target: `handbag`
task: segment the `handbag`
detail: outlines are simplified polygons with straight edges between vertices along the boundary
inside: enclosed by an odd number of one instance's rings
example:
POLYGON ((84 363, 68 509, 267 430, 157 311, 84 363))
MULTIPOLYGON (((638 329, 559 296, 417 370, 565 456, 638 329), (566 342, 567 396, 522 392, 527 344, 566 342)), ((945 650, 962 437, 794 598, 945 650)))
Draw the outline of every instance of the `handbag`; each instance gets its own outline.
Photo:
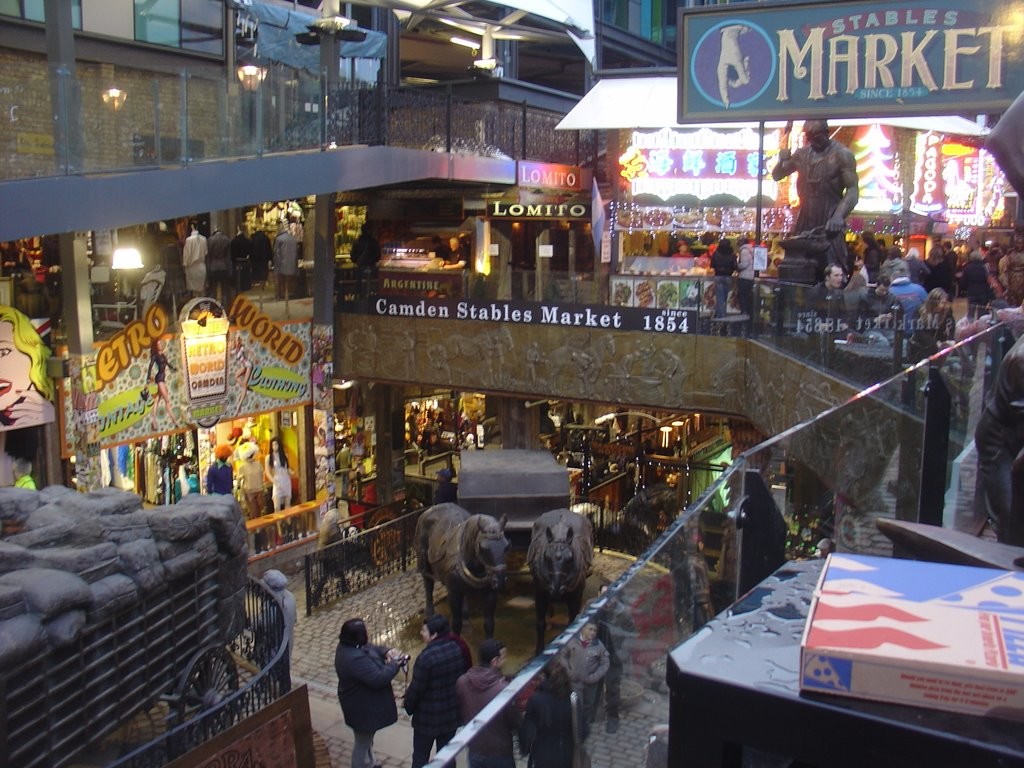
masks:
POLYGON ((573 755, 571 764, 571 768, 591 768, 591 759, 580 737, 578 707, 579 709, 579 696, 574 690, 570 695, 572 729, 573 737, 573 755))

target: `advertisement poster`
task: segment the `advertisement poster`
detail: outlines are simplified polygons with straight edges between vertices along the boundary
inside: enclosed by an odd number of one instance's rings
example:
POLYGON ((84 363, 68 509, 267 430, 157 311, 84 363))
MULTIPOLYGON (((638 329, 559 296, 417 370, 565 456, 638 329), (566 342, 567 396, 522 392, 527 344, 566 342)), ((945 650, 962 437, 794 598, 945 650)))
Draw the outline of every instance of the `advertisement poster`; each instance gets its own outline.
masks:
POLYGON ((210 426, 216 421, 308 404, 311 398, 310 359, 310 326, 308 322, 276 323, 242 296, 232 307, 233 326, 211 300, 196 300, 182 309, 182 332, 176 337, 168 333, 169 318, 161 305, 154 305, 143 319, 131 322, 97 350, 94 363, 85 364, 81 373, 82 387, 68 404, 68 424, 81 424, 102 447, 138 440, 193 425, 210 426))
POLYGON ((29 318, 13 307, 0 305, 0 432, 53 422, 55 416, 53 403, 54 387, 45 367, 51 352, 43 342, 29 318))

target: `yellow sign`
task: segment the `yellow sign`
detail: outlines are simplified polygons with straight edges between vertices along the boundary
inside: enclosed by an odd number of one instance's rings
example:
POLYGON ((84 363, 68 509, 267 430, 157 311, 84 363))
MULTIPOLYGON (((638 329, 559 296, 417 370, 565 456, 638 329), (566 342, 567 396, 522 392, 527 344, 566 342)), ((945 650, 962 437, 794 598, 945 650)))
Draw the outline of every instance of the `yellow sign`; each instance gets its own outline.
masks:
POLYGON ((49 156, 54 156, 53 135, 42 133, 18 132, 16 135, 16 140, 15 151, 19 154, 31 154, 49 156))
POLYGON ((283 400, 308 397, 309 382, 307 378, 295 371, 281 367, 271 366, 255 366, 248 384, 248 389, 262 395, 283 400))
POLYGON ((97 414, 100 439, 106 438, 116 434, 133 425, 145 417, 154 404, 154 397, 157 387, 153 385, 142 385, 144 386, 131 388, 114 396, 101 399, 97 405, 97 414))

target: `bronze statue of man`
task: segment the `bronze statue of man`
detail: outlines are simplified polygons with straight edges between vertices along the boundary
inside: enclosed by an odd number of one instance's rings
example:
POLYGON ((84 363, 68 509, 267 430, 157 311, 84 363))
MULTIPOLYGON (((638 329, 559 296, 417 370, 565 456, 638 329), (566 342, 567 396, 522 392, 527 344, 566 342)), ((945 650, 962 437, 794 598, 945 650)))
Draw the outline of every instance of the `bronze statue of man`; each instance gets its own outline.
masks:
POLYGON ((854 209, 859 199, 859 192, 855 158, 850 150, 831 138, 828 123, 824 120, 811 120, 804 123, 805 145, 793 152, 788 149, 792 124, 787 122, 780 139, 779 159, 772 172, 773 180, 779 181, 793 173, 798 172, 796 186, 800 201, 795 228, 797 235, 806 235, 817 228, 823 230, 830 240, 824 255, 828 263, 838 263, 847 273, 849 269, 844 240, 840 235, 846 230, 846 218, 854 209))

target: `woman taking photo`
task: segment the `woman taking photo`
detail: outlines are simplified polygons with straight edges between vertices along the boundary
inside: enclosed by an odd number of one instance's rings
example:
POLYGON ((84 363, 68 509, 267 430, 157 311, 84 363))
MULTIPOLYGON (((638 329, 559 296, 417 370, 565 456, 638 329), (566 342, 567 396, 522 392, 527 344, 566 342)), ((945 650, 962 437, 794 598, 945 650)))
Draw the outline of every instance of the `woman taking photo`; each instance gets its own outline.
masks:
POLYGON ((338 695, 346 724, 353 730, 354 738, 351 768, 372 768, 376 765, 373 750, 374 732, 397 722, 397 708, 391 682, 407 658, 399 651, 369 644, 366 626, 362 619, 354 618, 343 622, 335 658, 335 667, 338 678, 338 695))

